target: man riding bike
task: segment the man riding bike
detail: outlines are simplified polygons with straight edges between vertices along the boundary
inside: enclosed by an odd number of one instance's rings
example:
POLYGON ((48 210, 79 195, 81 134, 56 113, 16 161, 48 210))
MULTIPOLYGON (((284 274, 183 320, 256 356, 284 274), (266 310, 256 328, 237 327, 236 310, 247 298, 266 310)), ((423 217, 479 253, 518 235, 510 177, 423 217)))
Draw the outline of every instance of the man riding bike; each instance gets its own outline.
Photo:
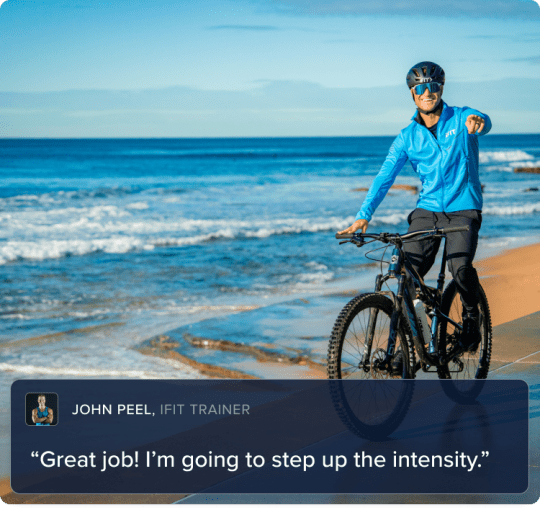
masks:
MULTIPOLYGON (((370 188, 353 225, 338 233, 350 234, 360 230, 365 233, 374 212, 383 199, 408 159, 423 184, 416 208, 408 215, 409 232, 437 227, 442 228, 469 225, 469 231, 447 234, 447 248, 448 264, 460 294, 463 306, 463 331, 460 342, 471 352, 476 351, 480 342, 478 302, 479 298, 479 283, 476 271, 472 265, 478 242, 478 234, 482 220, 481 212, 483 203, 478 171, 479 161, 478 136, 486 134, 491 130, 491 122, 488 116, 468 107, 449 107, 442 99, 445 77, 444 69, 432 62, 421 62, 412 67, 407 75, 406 80, 417 109, 410 125, 401 131, 393 143, 386 159, 370 188)), ((440 243, 440 238, 406 243, 403 248, 409 260, 422 279, 433 265, 440 243)))

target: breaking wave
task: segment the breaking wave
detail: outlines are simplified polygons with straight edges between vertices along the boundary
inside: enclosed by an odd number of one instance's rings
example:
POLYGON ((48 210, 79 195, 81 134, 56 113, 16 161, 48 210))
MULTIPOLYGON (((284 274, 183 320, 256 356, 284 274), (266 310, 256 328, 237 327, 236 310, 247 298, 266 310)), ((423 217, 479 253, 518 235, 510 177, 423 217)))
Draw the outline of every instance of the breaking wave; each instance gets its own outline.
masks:
MULTIPOLYGON (((174 223, 165 220, 147 221, 135 220, 114 207, 108 206, 103 208, 92 208, 88 210, 90 217, 83 217, 75 221, 42 225, 36 221, 33 225, 27 217, 20 218, 17 222, 11 219, 12 225, 30 234, 35 239, 7 241, 0 246, 0 264, 18 260, 29 259, 40 260, 85 255, 100 252, 120 254, 138 250, 147 251, 160 247, 175 247, 197 245, 217 240, 234 239, 266 238, 272 236, 333 231, 338 232, 353 223, 355 217, 331 217, 318 221, 311 218, 290 218, 260 221, 256 222, 249 221, 177 219, 174 223), (105 214, 109 216, 108 221, 102 221, 105 214), (68 239, 57 237, 69 235, 68 239)), ((380 216, 373 220, 372 224, 396 224, 405 220, 408 213, 392 213, 385 216, 380 216)), ((145 203, 137 203, 136 209, 146 209, 145 203)))
POLYGON ((480 163, 485 164, 497 162, 515 162, 531 160, 535 159, 533 156, 521 150, 511 150, 509 151, 481 151, 479 155, 479 159, 480 163))
POLYGON ((532 213, 540 212, 540 203, 533 203, 531 204, 522 205, 502 206, 495 206, 484 208, 482 212, 486 214, 502 216, 525 215, 534 214, 532 213))

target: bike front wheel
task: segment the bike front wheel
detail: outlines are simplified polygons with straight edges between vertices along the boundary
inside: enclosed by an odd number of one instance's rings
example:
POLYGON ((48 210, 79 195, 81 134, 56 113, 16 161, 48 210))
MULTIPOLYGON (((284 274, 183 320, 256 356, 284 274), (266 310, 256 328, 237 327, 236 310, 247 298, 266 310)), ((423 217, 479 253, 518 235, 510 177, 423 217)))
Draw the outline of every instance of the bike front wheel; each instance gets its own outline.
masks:
MULTIPOLYGON (((490 364, 492 348, 492 331, 490 311, 487 299, 483 288, 479 286, 479 325, 481 340, 478 349, 473 353, 466 352, 449 361, 448 365, 439 368, 438 373, 440 379, 451 379, 456 382, 452 384, 443 384, 443 388, 449 397, 458 402, 476 399, 482 388, 483 384, 480 380, 487 378, 490 364)), ((451 280, 444 292, 441 304, 441 312, 457 323, 462 325, 462 313, 463 309, 461 299, 455 281, 451 280)), ((441 319, 439 333, 439 351, 443 353, 448 352, 460 339, 461 332, 451 323, 441 319)))
POLYGON ((371 440, 383 440, 399 426, 409 409, 414 388, 412 380, 401 381, 414 378, 414 352, 410 340, 411 336, 406 331, 408 324, 402 322, 396 336, 395 348, 392 356, 387 355, 393 306, 392 301, 385 296, 378 294, 367 294, 356 297, 347 304, 338 317, 332 332, 328 353, 328 379, 348 379, 344 381, 335 381, 330 388, 335 409, 342 421, 350 431, 359 436, 371 440))
POLYGON ((388 297, 378 294, 364 294, 356 297, 347 304, 338 316, 333 329, 329 345, 327 371, 329 379, 405 379, 414 378, 415 357, 408 325, 405 321, 401 320, 396 336, 395 350, 388 364, 387 350, 389 342, 391 317, 393 309, 393 303, 388 297))

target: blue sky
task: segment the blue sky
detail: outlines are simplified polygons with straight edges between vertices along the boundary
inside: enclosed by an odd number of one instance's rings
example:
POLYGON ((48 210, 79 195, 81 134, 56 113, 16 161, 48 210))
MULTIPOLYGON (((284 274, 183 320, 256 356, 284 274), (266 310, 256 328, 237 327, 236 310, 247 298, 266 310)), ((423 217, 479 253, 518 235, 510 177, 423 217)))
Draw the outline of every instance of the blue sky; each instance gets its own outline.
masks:
POLYGON ((0 8, 0 137, 191 136, 244 136, 393 135, 406 125, 415 109, 404 83, 409 67, 420 60, 434 60, 444 67, 447 77, 444 98, 449 104, 473 106, 491 115, 496 133, 540 132, 540 7, 534 0, 361 0, 256 0, 181 2, 174 0, 113 0, 109 1, 51 0, 7 0, 0 8))

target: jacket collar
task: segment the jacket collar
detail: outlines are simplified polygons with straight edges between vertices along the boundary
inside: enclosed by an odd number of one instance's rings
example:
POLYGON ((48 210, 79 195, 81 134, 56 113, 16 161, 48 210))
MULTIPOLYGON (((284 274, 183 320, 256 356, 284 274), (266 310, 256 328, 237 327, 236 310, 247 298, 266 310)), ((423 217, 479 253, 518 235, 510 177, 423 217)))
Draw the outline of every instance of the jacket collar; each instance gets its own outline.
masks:
MULTIPOLYGON (((439 121, 443 117, 447 108, 446 102, 442 101, 442 109, 439 121)), ((412 121, 416 121, 417 123, 422 124, 418 121, 419 113, 417 109, 415 113, 411 118, 412 121)))

